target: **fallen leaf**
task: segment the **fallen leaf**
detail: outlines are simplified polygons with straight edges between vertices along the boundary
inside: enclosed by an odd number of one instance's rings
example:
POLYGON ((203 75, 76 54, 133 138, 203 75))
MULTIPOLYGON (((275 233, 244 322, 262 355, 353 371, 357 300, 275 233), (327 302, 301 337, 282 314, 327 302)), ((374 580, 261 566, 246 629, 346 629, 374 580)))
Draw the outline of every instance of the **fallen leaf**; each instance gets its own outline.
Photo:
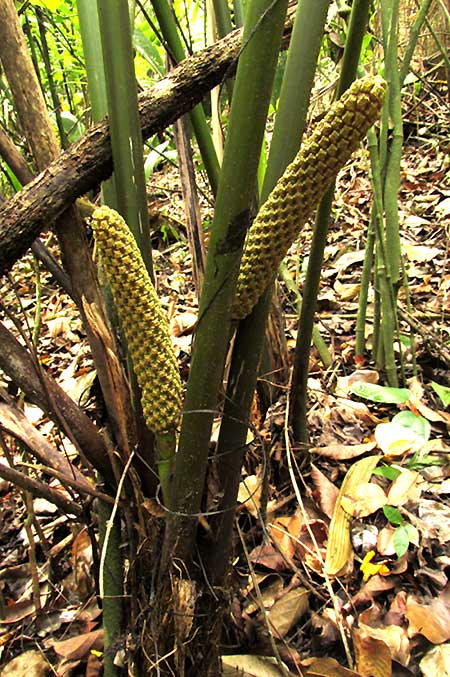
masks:
POLYGON ((45 644, 54 650, 58 655, 71 660, 81 660, 85 658, 92 649, 102 650, 103 646, 103 629, 99 629, 94 631, 75 636, 65 640, 59 641, 50 640, 45 644))
POLYGON ((361 677, 391 677, 392 673, 392 662, 390 648, 381 640, 366 634, 359 628, 355 628, 352 633, 353 642, 356 658, 356 668, 361 677))
POLYGON ((367 482, 361 484, 353 489, 351 495, 347 494, 343 495, 341 499, 341 507, 352 517, 358 519, 372 514, 384 506, 387 502, 386 494, 380 486, 373 483, 367 482))
POLYGON ((410 660, 410 643, 405 628, 395 625, 387 625, 383 627, 373 627, 363 622, 359 621, 359 631, 365 636, 382 641, 389 649, 393 660, 395 660, 404 666, 407 666, 410 660))
POLYGON ((412 430, 391 422, 387 423, 380 423, 375 430, 375 438, 379 448, 387 456, 402 456, 411 451, 417 446, 417 437, 412 430))
POLYGON ((423 677, 436 677, 437 674, 440 677, 450 677, 450 643, 449 643, 436 646, 426 653, 419 664, 423 677))
POLYGON ((376 446, 376 441, 371 441, 366 443, 353 445, 333 444, 322 447, 313 447, 308 451, 312 454, 316 454, 320 456, 337 460, 347 460, 358 457, 369 451, 372 451, 376 446))
POLYGON ((278 599, 270 610, 267 616, 271 629, 276 638, 283 638, 306 612, 309 607, 308 591, 304 588, 296 588, 287 592, 278 599))
POLYGON ((222 656, 223 676, 226 677, 238 676, 243 677, 282 677, 288 672, 282 672, 275 659, 271 657, 258 656, 254 655, 238 654, 240 655, 226 655, 222 656))
POLYGON ((311 464, 311 478, 314 484, 315 488, 313 492, 313 497, 325 515, 326 515, 331 519, 339 491, 338 489, 315 465, 311 464))
POLYGON ((28 651, 17 656, 4 666, 1 671, 1 677, 46 677, 51 672, 51 666, 40 651, 28 651))
POLYGON ((387 495, 387 504, 394 506, 400 506, 410 501, 413 502, 417 502, 421 496, 422 490, 421 484, 426 484, 421 476, 418 472, 404 468, 399 468, 400 474, 392 483, 387 495))
POLYGON ((405 614, 409 622, 408 633, 410 637, 420 634, 424 636, 434 644, 441 644, 450 640, 450 588, 448 585, 445 590, 428 604, 422 604, 413 596, 408 596, 407 601, 407 606, 405 614))
POLYGON ((303 671, 304 677, 361 677, 358 673, 342 666, 333 658, 315 658, 310 661, 304 661, 302 664, 304 672, 303 671))

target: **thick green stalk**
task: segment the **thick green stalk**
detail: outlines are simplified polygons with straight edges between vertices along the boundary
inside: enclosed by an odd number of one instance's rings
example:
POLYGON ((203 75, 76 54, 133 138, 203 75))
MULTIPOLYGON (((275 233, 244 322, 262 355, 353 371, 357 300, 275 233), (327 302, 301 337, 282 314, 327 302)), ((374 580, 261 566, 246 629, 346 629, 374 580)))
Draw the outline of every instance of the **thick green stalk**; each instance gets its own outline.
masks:
POLYGON ((218 33, 219 37, 223 37, 232 31, 233 28, 231 20, 231 16, 228 4, 225 0, 213 0, 213 4, 214 10, 218 33))
MULTIPOLYGON (((220 168, 213 142, 202 105, 198 104, 189 114, 201 155, 208 177, 213 194, 217 194, 218 180, 220 168)), ((160 26, 161 31, 167 44, 171 57, 175 63, 181 62, 185 57, 185 52, 178 31, 172 8, 166 0, 152 0, 152 4, 160 26)))
MULTIPOLYGON (((214 522, 215 540, 207 555, 207 567, 214 581, 220 582, 226 573, 229 557, 234 516, 233 507, 236 501, 247 434, 249 414, 257 379, 258 369, 273 288, 272 283, 250 315, 239 323, 235 338, 229 375, 223 418, 218 442, 219 478, 223 495, 219 508, 224 511, 214 522)), ((298 7, 286 66, 261 198, 263 203, 298 150, 304 129, 312 84, 323 33, 329 1, 302 0, 298 7)))
POLYGON ((244 239, 250 217, 252 200, 254 195, 259 157, 287 5, 285 1, 274 4, 269 0, 251 0, 244 30, 243 42, 246 46, 240 57, 236 78, 227 139, 226 143, 199 312, 199 318, 186 397, 172 492, 173 499, 172 508, 178 513, 169 517, 164 548, 163 566, 174 556, 186 561, 191 557, 195 542, 194 538, 204 485, 212 424, 220 390, 231 325, 230 314, 244 239))
POLYGON ((392 378, 392 366, 395 362, 394 347, 394 331, 396 326, 395 313, 396 297, 389 274, 389 268, 387 264, 387 258, 385 238, 385 226, 383 212, 383 180, 380 156, 377 146, 374 142, 374 131, 369 138, 369 148, 372 171, 373 210, 374 218, 376 246, 376 254, 375 287, 376 291, 375 302, 373 346, 373 352, 377 366, 381 368, 385 364, 389 364, 390 385, 397 385, 396 373, 392 378))
POLYGON ((150 276, 154 276, 149 242, 147 198, 146 194, 142 137, 138 111, 137 92, 128 4, 127 0, 117 0, 113 3, 103 0, 97 0, 108 98, 108 104, 117 204, 117 208, 130 228, 135 238, 150 276))
POLYGON ((270 150, 270 154, 260 201, 265 201, 287 166, 295 156, 299 148, 305 127, 311 91, 330 0, 303 0, 298 4, 281 90, 270 150))
MULTIPOLYGON (((292 427, 295 441, 307 442, 307 387, 309 360, 313 327, 320 277, 320 271, 316 267, 321 267, 329 224, 334 193, 334 184, 324 197, 317 211, 311 254, 309 260, 303 295, 303 301, 295 350, 294 365, 290 393, 290 406, 292 427)), ((369 16, 370 0, 355 0, 352 7, 341 72, 336 95, 338 99, 349 86, 356 76, 363 37, 364 37, 369 16)))

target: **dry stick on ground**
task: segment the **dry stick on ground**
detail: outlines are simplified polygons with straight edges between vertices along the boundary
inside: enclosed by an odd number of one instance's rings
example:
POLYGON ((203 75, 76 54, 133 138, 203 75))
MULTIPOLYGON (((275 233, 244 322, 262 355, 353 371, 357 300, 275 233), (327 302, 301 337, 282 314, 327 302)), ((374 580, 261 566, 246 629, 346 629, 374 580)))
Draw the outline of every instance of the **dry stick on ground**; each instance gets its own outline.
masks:
POLYGON ((419 334, 426 345, 431 354, 441 360, 450 368, 450 351, 445 344, 436 334, 432 333, 428 327, 412 315, 405 308, 398 307, 398 313, 401 319, 408 323, 413 330, 419 334))
MULTIPOLYGON (((54 161, 30 183, 0 208, 0 274, 4 274, 27 250, 42 230, 80 196, 95 187, 112 174, 112 161, 109 128, 106 120, 93 127, 54 161)), ((241 43, 241 31, 235 31, 211 47, 204 49, 184 61, 148 91, 141 95, 139 105, 143 137, 147 138, 156 132, 164 129, 197 104, 209 90, 234 73, 241 43)), ((290 23, 285 30, 285 34, 290 35, 290 23)))
POLYGON ((1 322, 0 324, 0 369, 7 373, 17 386, 24 391, 28 399, 44 410, 55 423, 70 434, 83 453, 83 460, 89 462, 101 472, 107 481, 114 483, 107 447, 101 435, 95 425, 88 417, 50 376, 43 371, 38 374, 36 365, 28 352, 15 338, 1 322))

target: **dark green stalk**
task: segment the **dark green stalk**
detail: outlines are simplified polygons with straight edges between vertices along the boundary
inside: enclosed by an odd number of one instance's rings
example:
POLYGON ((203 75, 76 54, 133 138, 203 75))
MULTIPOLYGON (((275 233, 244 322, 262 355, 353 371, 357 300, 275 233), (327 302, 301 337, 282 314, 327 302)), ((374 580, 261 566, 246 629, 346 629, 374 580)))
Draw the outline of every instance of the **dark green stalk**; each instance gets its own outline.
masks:
MULTIPOLYGON (((207 568, 214 581, 220 582, 226 573, 228 564, 236 500, 248 427, 249 413, 256 384, 259 364, 273 289, 272 283, 249 316, 239 324, 235 338, 231 362, 225 403, 217 450, 220 482, 223 495, 218 508, 223 511, 214 522, 215 540, 207 555, 207 568)), ((298 150, 305 125, 309 99, 326 18, 329 1, 303 0, 298 7, 286 67, 265 178, 262 190, 261 201, 265 201, 281 175, 298 150), (292 115, 292 106, 296 114, 292 115)))
POLYGON ((238 66, 226 143, 199 312, 199 320, 188 384, 178 452, 176 456, 172 507, 175 512, 169 517, 164 548, 163 565, 175 556, 186 562, 191 558, 195 542, 194 538, 204 485, 213 417, 216 410, 230 334, 230 314, 245 234, 250 220, 260 151, 280 44, 287 2, 278 2, 274 5, 270 0, 251 0, 244 30, 243 49, 238 66))
MULTIPOLYGON (((290 405, 291 417, 294 439, 298 442, 307 442, 307 386, 309 359, 317 298, 319 287, 321 269, 328 230, 334 193, 334 184, 324 197, 317 211, 312 245, 305 282, 303 301, 295 350, 294 365, 290 393, 290 405)), ((341 72, 336 95, 338 99, 354 80, 356 75, 363 38, 365 34, 369 16, 370 0, 355 0, 352 7, 341 72)))
POLYGON ((225 0, 213 0, 213 4, 218 33, 219 37, 223 37, 232 31, 233 28, 231 20, 231 16, 228 4, 225 0))
POLYGON ((118 641, 122 633, 123 603, 123 576, 121 554, 121 538, 120 521, 117 515, 110 524, 111 514, 111 506, 99 500, 98 505, 99 536, 101 549, 106 548, 101 560, 102 571, 100 573, 100 579, 102 583, 100 593, 102 601, 102 611, 104 638, 103 670, 105 677, 118 677, 121 672, 120 668, 114 665, 114 656, 118 648, 118 641))
MULTIPOLYGON (((219 169, 219 164, 210 132, 202 105, 198 104, 189 114, 201 155, 213 193, 216 194, 218 185, 219 169)), ((162 34, 170 52, 170 56, 174 63, 179 63, 185 58, 185 54, 181 40, 178 31, 173 11, 167 0, 152 0, 152 4, 159 23, 162 34)))
POLYGON ((238 28, 242 27, 244 23, 244 11, 243 4, 242 0, 233 0, 234 19, 234 23, 237 29, 238 28))
POLYGON ((281 89, 279 102, 272 139, 268 164, 261 196, 261 204, 265 201, 286 167, 294 158, 300 146, 306 122, 310 96, 330 0, 302 0, 298 5, 281 89))

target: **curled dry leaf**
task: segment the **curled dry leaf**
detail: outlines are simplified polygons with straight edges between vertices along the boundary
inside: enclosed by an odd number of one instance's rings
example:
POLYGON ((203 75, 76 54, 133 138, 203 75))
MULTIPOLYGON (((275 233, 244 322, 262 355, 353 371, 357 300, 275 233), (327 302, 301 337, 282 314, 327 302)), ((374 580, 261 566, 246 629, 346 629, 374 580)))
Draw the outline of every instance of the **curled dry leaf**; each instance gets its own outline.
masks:
POLYGON ((341 501, 344 496, 353 494, 361 483, 367 483, 381 456, 377 455, 362 459, 352 465, 345 477, 341 486, 330 527, 325 564, 325 569, 328 575, 344 576, 353 570, 353 553, 350 528, 352 517, 341 505, 341 501))
POLYGON ((402 665, 407 666, 410 660, 410 645, 408 636, 405 628, 395 625, 389 625, 382 627, 372 627, 360 621, 359 624, 359 630, 362 636, 369 637, 383 642, 390 650, 391 657, 402 665))
POLYGON ((348 376, 338 377, 336 385, 335 394, 339 396, 347 397, 351 386, 356 382, 361 382, 378 384, 379 380, 379 373, 373 370, 363 369, 357 369, 348 376))
POLYGON ((331 519, 339 491, 335 485, 315 466, 312 463, 311 468, 311 478, 314 484, 315 488, 313 492, 313 496, 316 502, 324 513, 326 515, 331 519))
POLYGON ((283 673, 274 658, 252 655, 228 655, 222 656, 223 676, 226 677, 281 677, 289 672, 283 673))
POLYGON ((323 457, 331 458, 337 460, 349 460, 361 456, 366 453, 375 449, 377 445, 375 441, 370 441, 366 443, 349 445, 337 444, 332 444, 321 447, 313 447, 308 451, 312 454, 316 454, 323 457))

